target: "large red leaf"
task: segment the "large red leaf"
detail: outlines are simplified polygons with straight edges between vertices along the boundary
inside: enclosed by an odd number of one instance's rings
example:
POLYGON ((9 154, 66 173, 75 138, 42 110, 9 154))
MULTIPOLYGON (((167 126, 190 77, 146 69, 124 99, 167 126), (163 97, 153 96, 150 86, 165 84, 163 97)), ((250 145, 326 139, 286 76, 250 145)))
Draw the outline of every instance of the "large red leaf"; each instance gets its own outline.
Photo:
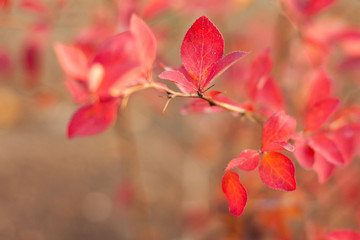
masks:
POLYGON ((262 146, 262 151, 282 151, 284 150, 289 151, 293 150, 290 144, 286 144, 288 140, 294 132, 296 127, 296 123, 295 119, 285 114, 283 110, 272 115, 265 123, 263 127, 262 146))
POLYGON ((222 181, 222 189, 226 196, 229 202, 229 209, 230 213, 236 216, 240 216, 243 211, 247 201, 247 194, 246 190, 240 182, 238 174, 232 171, 227 171, 224 175, 222 181))
POLYGON ((329 162, 336 165, 343 165, 344 163, 344 159, 340 150, 333 140, 332 140, 327 136, 324 134, 318 134, 309 138, 309 145, 314 151, 319 153, 320 154, 329 162))
POLYGON ((235 168, 237 167, 243 170, 248 171, 252 171, 256 169, 260 161, 260 156, 258 151, 252 150, 246 149, 248 150, 244 150, 238 157, 239 158, 232 159, 229 163, 226 169, 226 170, 230 170, 235 168))
POLYGON ((262 180, 269 187, 274 189, 288 191, 292 191, 296 189, 295 174, 295 168, 293 164, 289 158, 281 153, 275 152, 271 152, 269 153, 265 153, 263 157, 262 161, 259 167, 259 173, 262 180))
POLYGON ((329 240, 360 240, 360 233, 353 230, 347 229, 340 229, 342 230, 338 230, 327 233, 325 237, 329 240))
POLYGON ((137 15, 133 14, 130 21, 130 32, 134 35, 140 60, 142 62, 143 66, 147 72, 151 71, 152 65, 155 60, 156 57, 157 45, 155 37, 151 30, 142 19, 140 19, 137 15))
POLYGON ((61 67, 68 76, 75 79, 85 81, 87 76, 88 68, 88 63, 86 57, 78 48, 70 46, 65 45, 60 43, 56 43, 54 47, 55 51, 56 54, 61 67))
POLYGON ((330 117, 335 111, 339 105, 340 101, 339 99, 335 98, 327 98, 316 103, 312 106, 306 114, 306 125, 305 130, 308 131, 314 131, 319 130, 322 126, 330 117))
POLYGON ((80 137, 84 137, 93 135, 101 133, 105 130, 115 121, 119 104, 119 99, 108 98, 110 99, 102 99, 89 105, 87 105, 81 108, 73 115, 68 127, 68 138, 80 137))
POLYGON ((186 70, 194 80, 198 82, 198 86, 201 90, 205 86, 205 82, 209 75, 212 67, 214 63, 221 59, 223 55, 224 41, 220 32, 208 18, 204 16, 198 18, 192 26, 187 32, 183 41, 181 48, 181 59, 184 66, 186 70))
POLYGON ((335 165, 326 160, 320 153, 316 152, 315 151, 313 168, 316 173, 317 173, 318 177, 319 183, 323 183, 327 181, 334 171, 335 169, 335 165))

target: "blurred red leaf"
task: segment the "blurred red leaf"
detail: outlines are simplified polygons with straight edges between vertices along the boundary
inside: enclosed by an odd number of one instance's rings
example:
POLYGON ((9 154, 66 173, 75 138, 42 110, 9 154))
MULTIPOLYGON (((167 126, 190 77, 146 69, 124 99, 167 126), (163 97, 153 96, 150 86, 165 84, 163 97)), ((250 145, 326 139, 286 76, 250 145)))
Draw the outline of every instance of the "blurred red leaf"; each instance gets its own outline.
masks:
POLYGON ((291 191, 296 190, 295 173, 295 168, 293 164, 289 158, 281 153, 275 152, 271 152, 269 153, 265 153, 263 157, 262 161, 259 167, 259 171, 260 177, 265 184, 271 188, 278 190, 291 191))
POLYGON ((24 9, 33 12, 37 14, 45 14, 50 11, 49 10, 48 6, 47 6, 42 2, 38 0, 22 0, 21 4, 19 5, 24 9))
POLYGON ((203 89, 206 80, 210 74, 213 64, 222 58, 223 55, 224 41, 220 32, 210 20, 207 17, 203 16, 198 19, 195 22, 187 32, 184 38, 181 48, 181 59, 184 66, 186 70, 192 78, 196 81, 199 88, 203 89))
POLYGON ((341 152, 338 147, 333 140, 332 140, 327 136, 324 134, 318 134, 309 138, 309 146, 316 152, 320 154, 329 162, 335 165, 343 165, 344 163, 344 159, 341 152))
POLYGON ((25 48, 23 54, 23 63, 26 76, 27 85, 31 87, 35 86, 39 83, 39 79, 40 75, 42 61, 41 60, 41 51, 42 49, 37 42, 31 41, 27 42, 26 41, 25 48))
POLYGON ((0 49, 0 79, 2 79, 9 78, 12 73, 13 70, 12 61, 11 61, 9 52, 8 52, 4 49, 0 49))
POLYGON ((86 58, 86 57, 81 50, 77 48, 72 46, 68 46, 60 43, 56 43, 54 47, 55 51, 56 54, 60 65, 64 71, 69 77, 74 78, 78 80, 86 81, 87 77, 88 69, 88 62, 86 58))
POLYGON ((339 149, 344 159, 345 164, 350 162, 354 156, 356 152, 356 145, 357 147, 359 142, 360 136, 360 124, 352 123, 354 124, 348 124, 334 131, 333 132, 331 138, 337 146, 339 149))
POLYGON ((197 90, 192 83, 192 81, 188 80, 182 72, 174 70, 168 70, 170 71, 165 71, 161 73, 158 77, 161 79, 168 80, 174 82, 181 91, 185 93, 192 93, 197 91, 197 90))
POLYGON ((360 240, 360 233, 353 230, 345 229, 341 229, 343 230, 338 230, 327 233, 325 236, 328 240, 360 240))
POLYGON ((305 130, 308 131, 314 131, 319 130, 322 126, 330 117, 335 111, 339 105, 340 104, 340 100, 336 98, 327 98, 316 103, 307 111, 306 116, 306 125, 305 130))
POLYGON ((327 181, 334 171, 335 169, 335 165, 326 160, 320 153, 316 152, 315 151, 313 168, 316 173, 317 173, 318 177, 319 183, 323 183, 327 181))
POLYGON ((138 15, 132 14, 130 22, 130 31, 133 35, 135 39, 139 58, 147 74, 150 74, 147 72, 151 71, 153 62, 155 61, 157 49, 157 45, 155 37, 151 30, 142 19, 137 16, 138 15))
POLYGON ((310 89, 308 94, 307 107, 310 108, 316 103, 322 100, 329 98, 331 94, 332 89, 332 85, 330 80, 324 71, 325 70, 320 70, 317 74, 313 80, 311 84, 310 89))
POLYGON ((295 141, 295 146, 294 155, 299 164, 306 169, 310 169, 313 166, 314 162, 314 150, 308 146, 307 140, 303 139, 302 139, 295 141))
POLYGON ((6 9, 6 10, 10 8, 11 4, 11 0, 0 0, 0 9, 6 9))
POLYGON ((260 81, 257 87, 257 101, 267 108, 268 108, 274 111, 279 111, 284 109, 284 105, 285 105, 283 96, 280 88, 277 83, 274 79, 270 77, 265 77, 267 78, 263 78, 263 81, 260 81))
POLYGON ((235 168, 237 167, 241 169, 242 170, 248 171, 252 171, 256 169, 260 161, 260 156, 258 151, 252 150, 246 149, 248 150, 244 150, 237 158, 231 160, 226 168, 226 170, 230 170, 235 168))
POLYGON ((72 117, 68 127, 68 138, 80 137, 84 137, 93 135, 101 133, 105 130, 115 121, 119 104, 119 100, 114 98, 109 98, 105 99, 101 99, 93 103, 80 108, 72 117))
POLYGON ((229 202, 229 209, 230 213, 236 216, 240 216, 243 211, 247 201, 247 194, 246 190, 240 182, 239 179, 239 175, 236 173, 232 171, 226 171, 226 172, 223 177, 222 182, 222 189, 226 196, 229 202))
POLYGON ((298 5, 300 9, 305 15, 310 16, 314 15, 318 13, 325 8, 331 5, 336 0, 312 0, 308 1, 296 0, 298 5))
POLYGON ((262 151, 282 151, 284 150, 289 151, 294 150, 287 143, 288 140, 294 132, 296 127, 296 123, 295 119, 285 114, 283 110, 272 115, 265 123, 263 127, 262 146, 262 151))

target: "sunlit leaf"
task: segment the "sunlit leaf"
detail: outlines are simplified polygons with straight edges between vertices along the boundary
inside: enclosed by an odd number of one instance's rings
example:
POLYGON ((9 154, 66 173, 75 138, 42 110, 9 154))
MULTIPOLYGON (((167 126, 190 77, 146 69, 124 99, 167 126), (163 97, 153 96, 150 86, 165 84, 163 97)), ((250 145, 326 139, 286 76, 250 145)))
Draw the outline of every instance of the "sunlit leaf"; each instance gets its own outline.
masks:
POLYGON ((230 170, 238 167, 239 168, 242 170, 248 171, 252 171, 256 169, 260 161, 260 156, 258 151, 252 150, 246 149, 248 150, 244 150, 237 158, 231 160, 228 165, 226 169, 226 170, 230 170))
POLYGON ((306 114, 306 131, 315 131, 320 129, 323 125, 331 116, 335 111, 339 105, 340 104, 340 100, 336 98, 327 98, 316 103, 312 106, 306 114))
POLYGON ((246 190, 240 182, 238 174, 232 171, 226 171, 226 172, 223 177, 222 182, 222 189, 226 196, 229 202, 229 209, 230 213, 236 216, 240 216, 243 211, 247 201, 247 194, 246 190))

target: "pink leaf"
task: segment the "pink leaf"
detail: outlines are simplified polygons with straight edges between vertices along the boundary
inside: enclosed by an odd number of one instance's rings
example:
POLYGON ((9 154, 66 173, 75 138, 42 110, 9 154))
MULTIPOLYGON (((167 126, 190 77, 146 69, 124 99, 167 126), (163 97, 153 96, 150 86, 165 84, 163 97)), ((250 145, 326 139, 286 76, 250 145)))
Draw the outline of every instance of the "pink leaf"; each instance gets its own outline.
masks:
POLYGON ((160 80, 161 79, 168 80, 174 82, 182 92, 187 93, 196 93, 197 91, 192 82, 189 81, 184 75, 184 74, 179 71, 171 70, 163 72, 159 75, 160 80))
POLYGON ((299 163, 300 165, 306 169, 310 169, 313 166, 314 162, 314 154, 315 154, 313 149, 309 147, 307 141, 304 139, 302 139, 295 142, 295 147, 294 154, 296 159, 299 163))
POLYGON ((244 56, 248 54, 246 52, 242 52, 238 51, 229 54, 219 60, 212 66, 210 74, 206 80, 204 84, 204 86, 206 86, 214 79, 221 74, 237 61, 244 56))
POLYGON ((205 83, 206 80, 210 74, 212 67, 217 61, 221 59, 223 55, 224 41, 220 32, 208 18, 204 16, 198 18, 186 34, 181 47, 181 59, 184 66, 186 70, 189 74, 197 83, 198 88, 202 90, 206 86, 205 83))
POLYGON ((287 115, 282 111, 274 114, 265 122, 263 127, 262 146, 262 151, 281 151, 286 150, 290 146, 285 146, 283 142, 287 142, 288 140, 294 132, 296 127, 296 123, 295 119, 287 115))
POLYGON ((275 152, 271 152, 269 153, 265 153, 263 157, 262 161, 259 167, 259 171, 260 177, 265 184, 271 188, 278 190, 291 191, 296 190, 295 173, 295 168, 293 164, 289 158, 281 153, 275 152))
POLYGON ((335 111, 339 105, 340 101, 339 99, 333 98, 327 98, 316 103, 307 111, 306 116, 306 131, 315 131, 319 130, 335 111))
POLYGON ((236 173, 232 171, 227 171, 224 175, 222 181, 222 189, 226 196, 229 202, 229 209, 230 213, 236 216, 240 216, 243 211, 247 201, 247 194, 246 190, 240 182, 239 179, 239 175, 236 173))
POLYGON ((151 71, 153 62, 154 62, 156 57, 157 45, 155 37, 151 30, 142 19, 140 19, 137 15, 133 14, 131 17, 130 24, 130 32, 134 35, 140 60, 144 66, 146 71, 151 71))
POLYGON ((318 177, 319 183, 323 183, 327 181, 332 174, 335 169, 335 165, 326 160, 320 153, 316 152, 315 153, 314 158, 315 160, 313 166, 314 171, 317 173, 318 177))
POLYGON ((266 77, 268 78, 263 78, 263 80, 259 81, 256 91, 257 101, 261 103, 261 104, 274 111, 279 111, 284 109, 284 101, 282 93, 280 88, 274 79, 270 77, 266 77))
POLYGON ((324 134, 317 134, 319 135, 315 135, 310 138, 309 139, 309 146, 316 152, 322 155, 326 160, 335 165, 342 165, 344 164, 344 160, 342 154, 336 144, 328 137, 324 134))
POLYGON ((327 233, 325 237, 329 240, 360 240, 360 233, 353 230, 347 229, 340 229, 342 230, 338 230, 327 233))
POLYGON ((87 105, 81 108, 73 115, 68 127, 68 138, 80 137, 84 137, 93 135, 101 133, 105 130, 115 121, 119 104, 119 99, 109 98, 107 99, 102 99, 89 105, 87 105))
POLYGON ((320 70, 316 76, 313 80, 311 84, 308 96, 307 107, 310 108, 316 103, 322 100, 329 98, 331 94, 332 88, 332 84, 330 80, 324 71, 325 70, 320 70))
POLYGON ((88 69, 86 56, 77 48, 75 47, 65 45, 60 43, 56 43, 54 47, 55 51, 56 54, 61 67, 68 76, 75 79, 86 81, 87 73, 88 69))
POLYGON ((237 167, 241 169, 242 170, 248 171, 252 171, 256 169, 260 161, 260 156, 258 151, 252 150, 245 150, 237 157, 239 158, 232 159, 229 163, 226 169, 226 170, 230 170, 235 168, 237 167))

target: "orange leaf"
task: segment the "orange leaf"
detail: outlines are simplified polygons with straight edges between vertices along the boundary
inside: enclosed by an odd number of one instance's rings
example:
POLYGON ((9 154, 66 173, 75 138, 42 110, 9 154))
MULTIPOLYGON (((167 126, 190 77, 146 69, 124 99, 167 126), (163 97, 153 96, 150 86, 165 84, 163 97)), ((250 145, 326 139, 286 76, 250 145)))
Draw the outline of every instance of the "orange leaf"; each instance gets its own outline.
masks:
POLYGON ((229 209, 230 213, 236 216, 240 216, 243 211, 247 201, 247 194, 246 190, 240 182, 239 179, 239 175, 236 173, 232 171, 227 171, 224 175, 222 181, 222 189, 226 196, 229 202, 229 209))
POLYGON ((266 185, 274 189, 288 191, 292 191, 296 189, 295 174, 295 168, 293 164, 290 159, 286 156, 280 153, 276 152, 271 152, 269 153, 265 153, 259 168, 259 173, 262 180, 266 185))

